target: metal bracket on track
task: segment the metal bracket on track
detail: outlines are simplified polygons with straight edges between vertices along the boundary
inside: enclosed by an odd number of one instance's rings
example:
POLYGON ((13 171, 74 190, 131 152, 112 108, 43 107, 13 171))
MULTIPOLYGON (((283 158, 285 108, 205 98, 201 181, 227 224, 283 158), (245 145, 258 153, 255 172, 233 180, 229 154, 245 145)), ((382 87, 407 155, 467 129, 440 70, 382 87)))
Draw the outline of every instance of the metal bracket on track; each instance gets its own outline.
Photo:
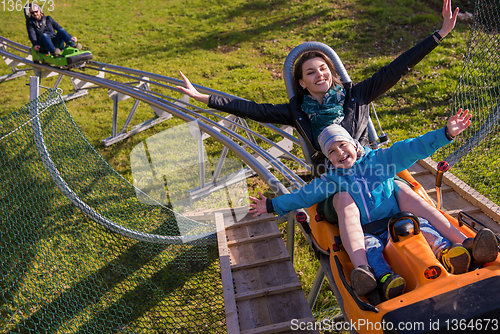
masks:
MULTIPOLYGON (((72 93, 61 96, 62 100, 66 102, 70 100, 78 98, 84 96, 88 94, 88 91, 85 89, 79 89, 75 87, 75 91, 72 93)), ((64 77, 64 74, 59 74, 59 76, 56 81, 54 85, 53 89, 56 90, 64 77)), ((73 78, 70 77, 70 78, 73 82, 73 78)), ((56 73, 57 75, 56 71, 51 73, 56 73)))
MULTIPOLYGON (((63 96, 63 100, 66 101, 87 95, 88 93, 88 89, 86 88, 96 88, 100 87, 92 83, 85 81, 72 77, 70 77, 71 82, 74 88, 74 92, 63 96)), ((100 78, 104 78, 105 72, 102 71, 98 71, 100 72, 95 76, 100 78)))
MULTIPOLYGON (((220 178, 220 174, 228 153, 229 149, 224 146, 220 156, 214 169, 213 175, 211 181, 205 182, 204 173, 200 172, 199 186, 188 191, 189 196, 191 201, 209 194, 217 190, 235 183, 252 176, 256 174, 251 168, 247 167, 220 178)), ((234 115, 230 115, 218 122, 220 124, 232 131, 236 130, 236 125, 230 123, 229 121, 235 122, 240 124, 245 128, 249 129, 248 125, 245 119, 239 117, 234 115)), ((204 140, 210 137, 207 133, 203 133, 201 139, 198 143, 199 146, 198 163, 200 170, 204 170, 204 157, 202 147, 204 140)), ((293 143, 289 138, 284 138, 275 144, 290 152, 293 147, 293 143)), ((283 154, 277 147, 272 147, 266 150, 274 159, 279 159, 283 154)), ((256 159, 264 166, 269 169, 271 165, 261 157, 256 155, 256 159)), ((246 134, 250 142, 257 144, 254 136, 248 130, 243 130, 246 134)), ((280 128, 291 135, 294 129, 290 126, 284 126, 280 128)), ((214 127, 215 131, 220 131, 219 129, 214 127)))
MULTIPOLYGON (((26 75, 26 74, 28 70, 26 69, 17 69, 17 66, 25 66, 27 65, 23 63, 3 56, 2 57, 8 66, 11 67, 13 73, 1 76, 0 77, 0 82, 1 82, 13 79, 22 76, 26 75)), ((3 41, 0 45, 0 49, 7 52, 7 48, 4 42, 3 41)), ((26 59, 30 61, 31 61, 31 55, 29 55, 26 59)))
MULTIPOLYGON (((136 134, 152 127, 173 117, 172 115, 160 109, 150 105, 155 115, 155 117, 141 123, 132 127, 130 131, 126 131, 131 122, 140 103, 140 100, 136 100, 127 117, 120 131, 118 133, 118 103, 131 97, 113 90, 109 90, 108 95, 113 101, 112 135, 109 137, 102 140, 102 142, 106 147, 114 144, 136 134)), ((148 84, 149 78, 143 76, 142 80, 136 87, 144 90, 151 91, 149 83, 148 84)))

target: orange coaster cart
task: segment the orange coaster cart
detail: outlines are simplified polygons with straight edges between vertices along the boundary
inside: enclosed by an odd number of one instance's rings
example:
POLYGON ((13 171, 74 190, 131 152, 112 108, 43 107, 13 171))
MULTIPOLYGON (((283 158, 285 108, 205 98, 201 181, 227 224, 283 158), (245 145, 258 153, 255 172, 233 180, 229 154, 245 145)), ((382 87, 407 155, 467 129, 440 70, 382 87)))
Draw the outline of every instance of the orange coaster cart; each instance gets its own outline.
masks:
MULTIPOLYGON (((500 258, 482 268, 459 275, 449 274, 434 255, 419 229, 418 219, 410 217, 414 222, 407 235, 399 235, 394 226, 396 222, 409 216, 404 214, 394 216, 389 223, 390 239, 384 251, 384 256, 394 271, 403 277, 408 285, 401 296, 372 305, 366 297, 359 297, 354 294, 349 284, 350 271, 354 268, 340 241, 339 231, 337 227, 321 219, 317 214, 316 205, 308 209, 311 218, 309 224, 314 245, 324 269, 329 268, 331 272, 326 272, 333 288, 348 325, 342 327, 354 333, 415 333, 472 332, 489 329, 500 329, 500 258)), ((460 213, 458 220, 441 211, 446 218, 466 235, 472 238, 476 233, 474 227, 479 223, 464 213, 460 213)), ((410 183, 414 191, 432 203, 422 186, 405 170, 398 175, 410 183)))

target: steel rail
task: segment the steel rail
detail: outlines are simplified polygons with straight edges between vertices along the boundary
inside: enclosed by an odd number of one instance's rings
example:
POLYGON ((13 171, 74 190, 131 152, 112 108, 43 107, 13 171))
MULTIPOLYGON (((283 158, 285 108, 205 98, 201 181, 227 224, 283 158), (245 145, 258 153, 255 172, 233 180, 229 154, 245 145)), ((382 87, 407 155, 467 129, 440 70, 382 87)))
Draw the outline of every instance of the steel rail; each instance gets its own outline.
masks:
MULTIPOLYGON (((84 68, 97 71, 101 71, 107 73, 123 77, 136 80, 142 82, 146 82, 153 85, 167 89, 175 91, 182 94, 180 90, 175 87, 173 87, 156 82, 156 81, 146 80, 143 78, 149 78, 152 73, 146 72, 142 72, 147 76, 132 76, 118 72, 106 70, 89 66, 87 66, 84 68)), ((300 143, 298 139, 279 128, 271 124, 267 123, 255 122, 265 127, 290 140, 295 144, 300 145, 300 143)), ((191 106, 195 108, 201 112, 206 112, 208 109, 203 109, 182 101, 166 95, 151 91, 148 91, 152 94, 164 97, 168 99, 178 101, 191 106)), ((215 91, 217 95, 233 97, 232 95, 217 91, 215 91)), ((242 126, 238 124, 238 127, 245 129, 249 129, 242 126)), ((137 89, 141 89, 147 91, 143 88, 136 87, 137 89)), ((222 116, 218 115, 218 117, 225 118, 222 116)))
MULTIPOLYGON (((211 232, 207 232, 200 235, 170 236, 159 235, 136 231, 125 227, 116 223, 101 215, 82 200, 72 189, 66 182, 55 165, 45 143, 42 127, 40 121, 40 116, 44 110, 54 103, 41 103, 37 99, 38 94, 37 77, 31 77, 30 84, 30 94, 33 102, 29 104, 28 108, 31 119, 31 124, 37 149, 40 155, 41 160, 48 171, 51 177, 63 194, 72 202, 74 206, 81 210, 86 216, 102 226, 116 233, 135 240, 163 244, 183 244, 201 240, 212 244, 212 240, 206 238, 214 234, 211 232), (32 82, 35 78, 36 83, 32 82)), ((55 103, 62 103, 62 98, 60 101, 55 103)))
MULTIPOLYGON (((141 87, 133 86, 123 83, 115 82, 121 85, 126 85, 132 89, 141 91, 145 94, 157 96, 162 98, 166 102, 173 107, 178 108, 176 107, 183 108, 177 104, 167 101, 168 100, 172 100, 183 104, 191 107, 198 111, 193 111, 189 109, 183 109, 194 115, 198 116, 202 112, 226 121, 235 126, 259 138, 269 144, 270 144, 279 150, 289 158, 309 170, 310 170, 310 166, 306 164, 303 160, 298 158, 292 154, 269 139, 250 129, 234 121, 230 120, 225 117, 218 114, 214 112, 209 109, 203 109, 196 106, 157 92, 154 92, 141 87)), ((226 131, 227 129, 224 127, 219 125, 215 125, 226 131)), ((292 136, 295 140, 294 143, 299 144, 297 139, 292 136)), ((142 80, 142 82, 146 82, 151 83, 150 81, 146 81, 142 80)), ((203 118, 207 120, 209 119, 203 118)), ((246 141, 243 143, 247 143, 246 141)))
MULTIPOLYGON (((146 77, 155 80, 169 83, 176 86, 182 86, 185 84, 182 80, 164 76, 153 73, 143 71, 106 63, 94 61, 89 61, 88 64, 92 64, 98 66, 97 69, 90 66, 85 67, 91 69, 98 71, 100 70, 99 68, 107 68, 129 74, 134 74, 140 77, 146 77)), ((240 97, 220 91, 195 84, 192 85, 200 92, 207 94, 233 98, 244 99, 240 97)), ((299 144, 299 139, 294 137, 277 127, 271 124, 267 123, 255 122, 268 128, 282 136, 293 141, 294 143, 299 144)), ((168 88, 178 92, 183 93, 176 88, 168 88)), ((158 84, 154 81, 149 81, 149 83, 158 84)), ((117 71, 113 74, 120 75, 117 71)))
MULTIPOLYGON (((172 110, 179 110, 207 123, 212 125, 212 127, 216 127, 220 129, 251 148, 255 152, 276 168, 285 178, 297 188, 299 188, 306 183, 297 175, 282 163, 259 146, 253 143, 242 136, 220 124, 196 112, 165 100, 157 100, 166 105, 169 109, 164 109, 160 107, 163 110, 171 112, 178 117, 178 115, 172 110)), ((131 89, 136 91, 137 87, 130 86, 122 83, 118 83, 111 81, 116 85, 120 86, 125 89, 131 89)), ((100 79, 104 81, 109 79, 100 79)), ((149 94, 145 94, 146 96, 150 96, 149 94)))
MULTIPOLYGON (((11 53, 0 50, 0 54, 18 60, 23 59, 27 65, 52 71, 69 76, 120 92, 115 86, 120 84, 122 88, 130 92, 123 94, 132 96, 151 105, 154 105, 163 110, 168 111, 182 119, 181 115, 179 114, 177 105, 171 104, 174 108, 167 106, 161 106, 151 103, 149 95, 143 98, 134 95, 130 90, 133 90, 137 87, 125 86, 124 84, 107 79, 91 76, 81 73, 57 68, 46 65, 34 63, 11 53)), ((256 152, 269 163, 278 169, 283 176, 291 183, 298 187, 303 186, 302 179, 276 159, 263 150, 258 145, 254 145, 243 137, 233 132, 232 135, 236 137, 249 146, 256 152), (298 180, 299 184, 296 183, 298 180)), ((174 81, 183 85, 183 81, 176 79, 165 77, 155 74, 114 65, 101 63, 97 63, 103 66, 122 70, 147 77, 149 75, 155 78, 160 79, 164 78, 166 82, 174 81)), ((232 132, 219 124, 197 113, 195 117, 201 117, 208 122, 212 122, 213 125, 228 133, 232 132)), ((216 92, 228 96, 234 96, 210 89, 207 90, 211 92, 216 92)), ((248 165, 257 172, 253 165, 248 165)), ((191 113, 193 112, 185 108, 184 110, 191 113)), ((155 100, 157 104, 163 102, 155 100)), ((162 101, 168 104, 164 99, 162 101)), ((210 134, 210 131, 204 131, 210 134)), ((280 129, 281 132, 285 133, 280 129)))
MULTIPOLYGON (((11 53, 0 50, 0 54, 7 56, 13 59, 19 60, 23 59, 27 65, 53 71, 62 74, 77 78, 81 80, 93 83, 100 86, 115 90, 124 93, 112 86, 119 84, 123 90, 128 91, 125 95, 132 96, 151 105, 154 105, 163 110, 168 111, 175 115, 179 118, 183 119, 182 114, 178 112, 178 106, 173 107, 158 105, 161 101, 153 100, 148 96, 139 97, 134 94, 133 87, 127 86, 107 79, 91 76, 77 72, 62 69, 32 62, 11 53)), ((233 132, 234 137, 239 137, 241 141, 246 143, 247 145, 252 146, 255 152, 261 152, 261 156, 269 163, 276 167, 284 177, 296 187, 301 186, 293 180, 300 180, 299 183, 303 183, 302 179, 273 157, 269 155, 257 145, 254 145, 239 135, 233 132)), ((101 63, 97 63, 104 66, 108 66, 117 69, 125 70, 130 73, 140 74, 144 76, 151 75, 156 78, 172 80, 177 83, 183 84, 183 81, 176 79, 165 77, 155 74, 114 65, 101 63)), ((214 126, 218 127, 225 132, 232 132, 232 131, 205 117, 196 113, 196 117, 202 117, 209 122, 212 122, 214 126)), ((248 164, 253 170, 257 172, 256 168, 250 164, 248 164)), ((211 89, 207 89, 211 92, 218 92, 211 89)), ((186 112, 193 113, 189 110, 184 108, 186 112)), ((222 93, 228 97, 233 95, 222 93)), ((204 131, 211 135, 211 131, 204 131)))
POLYGON ((18 43, 4 37, 0 36, 0 42, 4 42, 4 45, 14 48, 20 48, 15 50, 18 50, 25 53, 30 54, 31 52, 30 53, 31 48, 22 44, 18 43), (9 44, 11 45, 8 45, 9 44))

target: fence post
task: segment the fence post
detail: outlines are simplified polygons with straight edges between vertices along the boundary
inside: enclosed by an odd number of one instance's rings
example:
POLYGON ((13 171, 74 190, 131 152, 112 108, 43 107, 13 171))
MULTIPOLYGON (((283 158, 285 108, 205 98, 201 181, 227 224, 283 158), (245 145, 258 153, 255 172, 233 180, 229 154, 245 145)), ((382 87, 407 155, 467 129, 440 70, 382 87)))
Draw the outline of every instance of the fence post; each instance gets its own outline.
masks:
POLYGON ((39 96, 39 77, 37 76, 30 76, 30 101, 34 100, 35 99, 39 96))

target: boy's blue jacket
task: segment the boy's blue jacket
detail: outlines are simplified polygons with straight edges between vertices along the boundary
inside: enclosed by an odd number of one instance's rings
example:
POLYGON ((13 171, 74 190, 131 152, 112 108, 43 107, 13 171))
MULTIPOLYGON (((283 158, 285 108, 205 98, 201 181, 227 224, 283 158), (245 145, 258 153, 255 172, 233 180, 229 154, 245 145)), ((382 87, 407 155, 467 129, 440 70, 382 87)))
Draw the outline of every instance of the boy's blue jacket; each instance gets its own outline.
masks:
POLYGON ((360 211, 361 225, 374 221, 392 216, 400 211, 394 195, 394 178, 397 173, 412 166, 417 160, 427 158, 440 148, 451 142, 445 134, 445 127, 414 138, 394 143, 390 148, 386 148, 374 150, 365 147, 365 155, 361 158, 349 169, 335 168, 330 170, 319 178, 315 179, 309 184, 289 194, 283 195, 272 199, 273 208, 280 216, 293 210, 312 206, 339 191, 346 191, 351 194, 360 211))

